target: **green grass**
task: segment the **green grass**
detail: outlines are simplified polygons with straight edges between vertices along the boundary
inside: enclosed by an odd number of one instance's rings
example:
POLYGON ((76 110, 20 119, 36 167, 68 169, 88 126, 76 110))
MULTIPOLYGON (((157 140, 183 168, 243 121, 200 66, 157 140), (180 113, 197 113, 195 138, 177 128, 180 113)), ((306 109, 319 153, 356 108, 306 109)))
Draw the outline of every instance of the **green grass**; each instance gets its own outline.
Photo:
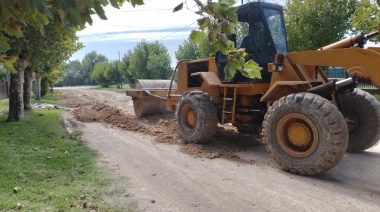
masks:
POLYGON ((58 97, 59 99, 58 93, 56 90, 53 94, 49 93, 47 94, 43 97, 42 98, 44 99, 38 100, 33 99, 36 97, 33 94, 32 96, 32 104, 39 103, 43 103, 55 105, 62 107, 65 106, 62 103, 58 102, 58 97))
POLYGON ((374 95, 374 96, 380 103, 380 95, 374 95))
MULTIPOLYGON (((125 192, 120 180, 110 177, 110 171, 96 165, 97 153, 88 148, 79 136, 67 133, 61 125, 60 116, 63 110, 34 109, 25 113, 25 120, 21 122, 6 122, 8 106, 7 102, 1 101, 0 107, 0 211, 15 211, 18 203, 22 204, 25 211, 83 211, 83 203, 98 207, 103 211, 138 211, 135 203, 115 204, 104 202, 105 197, 109 198, 122 196, 125 192), (14 187, 19 187, 23 190, 14 193, 14 187), (84 200, 79 199, 82 194, 87 195, 84 200)), ((55 104, 56 95, 50 95, 38 103, 44 103, 55 104)), ((126 198, 123 202, 129 202, 126 198)))

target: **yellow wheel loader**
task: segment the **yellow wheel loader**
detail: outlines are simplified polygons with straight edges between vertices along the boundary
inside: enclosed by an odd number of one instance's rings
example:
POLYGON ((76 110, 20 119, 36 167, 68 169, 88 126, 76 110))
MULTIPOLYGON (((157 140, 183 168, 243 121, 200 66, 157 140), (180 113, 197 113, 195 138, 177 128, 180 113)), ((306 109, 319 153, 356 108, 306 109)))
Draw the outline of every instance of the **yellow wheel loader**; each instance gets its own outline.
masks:
MULTIPOLYGON (((358 82, 370 83, 380 89, 380 48, 363 48, 366 40, 380 33, 376 32, 366 35, 362 33, 327 46, 314 51, 288 53, 283 16, 283 8, 278 5, 260 2, 252 2, 239 7, 238 12, 239 22, 253 28, 256 33, 251 37, 254 47, 253 58, 263 68, 261 80, 248 79, 237 73, 231 81, 225 81, 223 69, 226 63, 225 56, 217 53, 215 57, 203 60, 183 61, 179 62, 171 80, 157 82, 163 86, 156 86, 154 81, 138 80, 135 89, 127 90, 127 95, 132 96, 135 106, 135 110, 138 117, 154 113, 174 112, 181 136, 188 142, 201 143, 212 139, 216 132, 218 123, 224 124, 229 123, 236 127, 238 131, 246 133, 262 133, 265 146, 268 152, 283 169, 289 172, 302 175, 314 175, 322 173, 334 167, 342 158, 345 152, 361 152, 377 144, 380 139, 380 103, 368 93, 356 88, 358 82), (344 68, 351 77, 347 79, 337 80, 328 79, 321 68, 330 66, 344 68)), ((237 44, 240 39, 236 35, 229 38, 237 44)))

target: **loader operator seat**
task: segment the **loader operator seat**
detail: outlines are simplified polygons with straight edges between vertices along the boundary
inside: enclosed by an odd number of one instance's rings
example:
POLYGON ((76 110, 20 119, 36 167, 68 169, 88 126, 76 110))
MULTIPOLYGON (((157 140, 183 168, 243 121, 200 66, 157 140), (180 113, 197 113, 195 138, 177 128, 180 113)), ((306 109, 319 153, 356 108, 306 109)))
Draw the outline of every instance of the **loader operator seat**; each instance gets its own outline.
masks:
MULTIPOLYGON (((217 68, 219 77, 223 83, 232 83, 230 82, 225 80, 225 76, 224 69, 226 65, 228 60, 226 56, 219 51, 215 53, 215 61, 217 68)), ((232 41, 236 41, 236 35, 237 34, 227 35, 227 39, 232 41)))
MULTIPOLYGON (((246 48, 246 52, 253 56, 248 59, 253 59, 262 69, 261 73, 262 80, 253 80, 253 83, 269 83, 271 79, 271 72, 268 71, 268 64, 273 62, 277 52, 286 53, 288 52, 287 44, 286 40, 285 27, 283 19, 282 7, 271 3, 255 2, 251 2, 240 6, 237 12, 239 25, 241 31, 248 29, 250 32, 251 36, 244 39, 244 43, 239 47, 246 48), (251 46, 246 46, 250 41, 253 45, 251 46)), ((223 83, 250 83, 251 79, 247 80, 239 71, 230 82, 225 82, 225 77, 224 68, 227 62, 227 57, 219 52, 215 56, 215 60, 220 77, 223 83)), ((237 36, 235 33, 232 38, 233 39, 227 38, 234 42, 236 47, 237 36)))
POLYGON ((215 61, 217 68, 219 77, 222 82, 225 82, 225 76, 224 69, 227 63, 227 59, 226 55, 223 54, 219 51, 218 51, 215 56, 215 61))

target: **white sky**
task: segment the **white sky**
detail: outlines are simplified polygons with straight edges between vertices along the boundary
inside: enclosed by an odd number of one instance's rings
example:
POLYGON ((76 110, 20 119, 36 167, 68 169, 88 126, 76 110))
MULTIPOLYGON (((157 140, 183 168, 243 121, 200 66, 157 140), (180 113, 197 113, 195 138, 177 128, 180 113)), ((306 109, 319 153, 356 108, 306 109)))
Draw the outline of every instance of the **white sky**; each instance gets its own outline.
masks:
MULTIPOLYGON (((172 35, 164 30, 172 29, 173 32, 183 30, 190 27, 197 27, 196 22, 197 16, 192 12, 185 8, 179 12, 173 13, 172 9, 184 0, 172 0, 168 1, 158 0, 145 0, 145 5, 133 8, 127 1, 120 10, 109 6, 105 8, 108 20, 100 20, 97 15, 92 16, 93 18, 93 25, 88 27, 82 31, 78 33, 79 37, 84 38, 88 41, 111 40, 109 39, 121 40, 126 39, 130 41, 132 40, 141 41, 142 39, 151 40, 169 39, 174 36, 179 37, 188 36, 188 29, 186 33, 179 32, 172 35)), ((192 5, 189 5, 190 9, 197 9, 193 7, 196 4, 191 0, 186 0, 192 5)))
MULTIPOLYGON (((198 8, 193 0, 144 0, 144 5, 133 8, 127 1, 121 9, 116 9, 108 5, 105 9, 108 20, 100 20, 97 15, 93 15, 93 25, 88 27, 82 31, 78 33, 78 37, 85 37, 89 39, 90 36, 96 35, 96 37, 91 39, 98 41, 101 39, 129 39, 141 41, 141 39, 151 40, 170 39, 176 37, 186 38, 190 30, 185 30, 191 27, 197 27, 196 21, 199 17, 194 13, 198 8), (174 13, 172 12, 173 8, 182 2, 187 2, 184 6, 182 10, 174 13), (158 32, 156 32, 171 29, 172 33, 164 32, 158 32), (109 36, 102 36, 105 32, 109 36), (119 32, 128 32, 128 35, 119 32), (113 37, 109 35, 113 33, 113 37), (130 33, 135 31, 137 33, 130 33)), ((284 4, 285 0, 272 0, 271 2, 282 4, 284 4)), ((241 5, 241 0, 235 0, 237 5, 241 5)))

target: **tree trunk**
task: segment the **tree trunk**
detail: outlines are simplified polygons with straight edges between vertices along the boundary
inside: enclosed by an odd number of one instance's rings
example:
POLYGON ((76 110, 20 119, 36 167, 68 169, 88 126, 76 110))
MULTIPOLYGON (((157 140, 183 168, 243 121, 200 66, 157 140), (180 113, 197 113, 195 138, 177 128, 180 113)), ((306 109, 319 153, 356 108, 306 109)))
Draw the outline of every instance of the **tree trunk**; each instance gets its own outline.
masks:
POLYGON ((53 94, 54 92, 53 84, 49 83, 50 89, 50 93, 53 94))
POLYGON ((27 60, 22 59, 18 58, 15 63, 14 66, 17 71, 16 73, 12 74, 10 74, 10 81, 9 112, 7 121, 9 122, 18 121, 23 121, 24 117, 24 108, 23 95, 24 71, 28 64, 27 60))
POLYGON ((42 76, 37 74, 35 78, 35 100, 41 100, 41 80, 42 76))
POLYGON ((34 74, 33 69, 29 68, 26 68, 25 71, 24 76, 25 80, 24 85, 24 94, 23 92, 24 108, 25 110, 29 110, 32 109, 31 98, 32 87, 32 83, 34 79, 34 74))

